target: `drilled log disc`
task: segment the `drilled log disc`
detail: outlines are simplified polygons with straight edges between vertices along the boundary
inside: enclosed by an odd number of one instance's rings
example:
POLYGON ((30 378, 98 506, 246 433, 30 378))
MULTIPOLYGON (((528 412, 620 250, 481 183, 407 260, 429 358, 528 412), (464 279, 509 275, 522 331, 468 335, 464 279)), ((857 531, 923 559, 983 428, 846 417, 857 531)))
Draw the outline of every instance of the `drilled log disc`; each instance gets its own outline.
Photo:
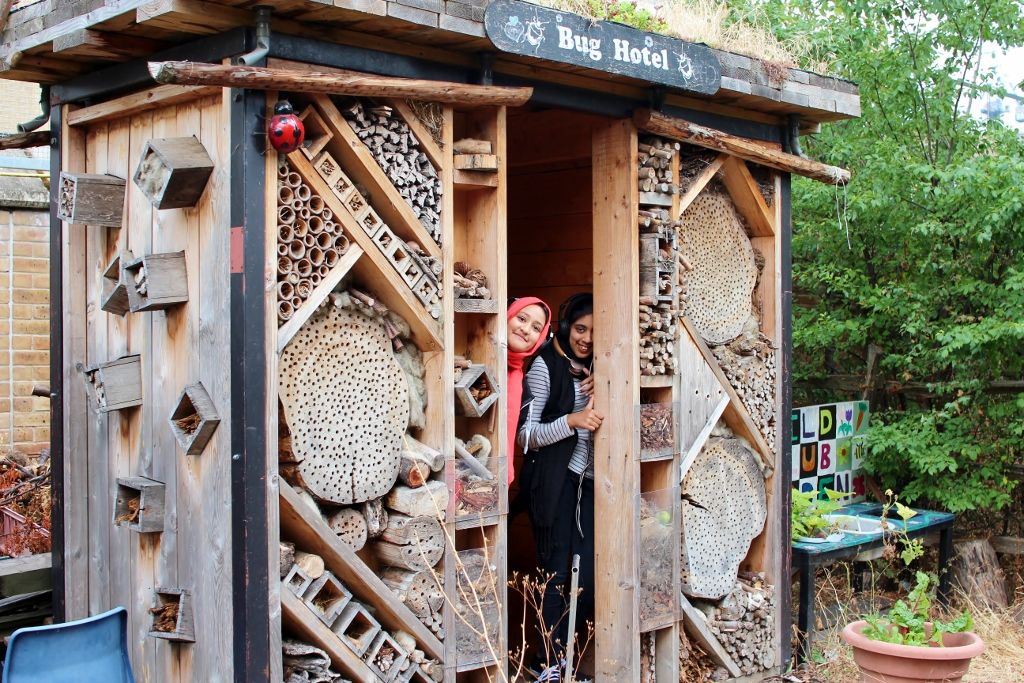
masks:
POLYGON ((327 305, 302 327, 282 353, 279 374, 279 390, 291 436, 292 450, 303 458, 299 466, 303 481, 310 492, 321 501, 343 505, 358 503, 386 494, 395 484, 399 472, 402 441, 409 419, 408 383, 391 350, 391 343, 382 326, 355 312, 327 305))
POLYGON ((740 563, 748 552, 751 542, 763 529, 767 511, 764 479, 758 466, 757 457, 741 439, 713 437, 697 457, 683 481, 683 493, 707 509, 700 509, 684 500, 682 504, 683 520, 681 571, 681 585, 683 592, 692 597, 711 599, 721 598, 733 588, 740 563))
POLYGON ((757 271, 752 247, 741 220, 727 194, 707 191, 697 197, 684 213, 679 231, 679 248, 692 267, 685 275, 684 292, 681 298, 685 300, 684 311, 701 335, 708 343, 717 345, 731 340, 740 335, 752 312, 752 293, 756 283, 757 271))

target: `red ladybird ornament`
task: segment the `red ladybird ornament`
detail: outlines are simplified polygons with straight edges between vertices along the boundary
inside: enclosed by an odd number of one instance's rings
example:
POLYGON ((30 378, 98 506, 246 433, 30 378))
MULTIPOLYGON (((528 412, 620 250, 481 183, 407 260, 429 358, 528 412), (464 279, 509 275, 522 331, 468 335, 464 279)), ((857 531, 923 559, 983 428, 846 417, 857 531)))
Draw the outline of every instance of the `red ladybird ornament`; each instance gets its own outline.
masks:
POLYGON ((286 100, 281 100, 274 106, 274 116, 269 120, 267 132, 271 146, 278 152, 286 154, 293 152, 302 145, 305 135, 304 125, 302 121, 294 112, 292 105, 286 100))

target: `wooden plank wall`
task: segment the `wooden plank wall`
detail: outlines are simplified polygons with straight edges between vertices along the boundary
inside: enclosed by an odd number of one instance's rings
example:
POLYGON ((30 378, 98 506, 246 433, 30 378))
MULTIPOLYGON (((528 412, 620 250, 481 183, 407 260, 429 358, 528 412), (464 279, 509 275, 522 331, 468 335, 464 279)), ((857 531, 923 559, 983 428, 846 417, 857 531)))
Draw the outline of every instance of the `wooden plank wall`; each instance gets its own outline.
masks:
POLYGON ((129 608, 129 645, 137 681, 231 681, 230 432, 222 424, 201 456, 185 456, 178 447, 166 422, 184 385, 201 380, 223 417, 230 414, 228 347, 229 286, 228 147, 226 110, 221 94, 91 125, 88 129, 65 129, 64 169, 109 174, 128 179, 123 228, 117 229, 64 224, 65 370, 65 420, 66 492, 68 618, 75 619, 122 605, 129 608), (185 250, 190 298, 186 305, 162 311, 115 316, 100 310, 100 274, 116 253, 128 249, 136 255, 185 250), (196 208, 156 211, 131 180, 146 142, 152 138, 187 136, 197 134, 217 166, 206 191, 196 208), (111 360, 126 353, 141 353, 143 372, 143 407, 97 416, 86 404, 82 378, 73 366, 111 360), (112 524, 117 477, 145 476, 166 483, 164 532, 144 535, 112 524), (148 612, 157 586, 192 591, 196 645, 182 645, 147 636, 152 619, 148 612))

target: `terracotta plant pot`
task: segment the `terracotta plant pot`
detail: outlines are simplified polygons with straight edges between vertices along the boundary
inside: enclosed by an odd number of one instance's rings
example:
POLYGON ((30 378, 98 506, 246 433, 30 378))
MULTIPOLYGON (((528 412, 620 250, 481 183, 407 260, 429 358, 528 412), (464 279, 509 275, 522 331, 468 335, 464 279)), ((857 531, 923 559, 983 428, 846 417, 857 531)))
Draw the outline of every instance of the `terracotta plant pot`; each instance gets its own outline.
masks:
POLYGON ((970 632, 947 634, 943 636, 944 647, 934 646, 913 646, 888 643, 869 639, 861 634, 868 622, 861 620, 847 625, 842 633, 842 639, 853 648, 855 662, 861 671, 863 683, 959 683, 968 670, 971 659, 981 654, 985 646, 981 638, 970 632))

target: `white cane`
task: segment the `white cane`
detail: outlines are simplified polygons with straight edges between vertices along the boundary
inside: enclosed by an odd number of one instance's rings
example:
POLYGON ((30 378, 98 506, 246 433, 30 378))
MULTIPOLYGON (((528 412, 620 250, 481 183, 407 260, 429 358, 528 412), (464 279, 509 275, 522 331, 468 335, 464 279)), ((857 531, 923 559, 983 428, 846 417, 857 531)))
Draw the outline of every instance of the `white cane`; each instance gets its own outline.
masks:
POLYGON ((573 662, 575 635, 577 600, 580 558, 579 554, 574 554, 571 572, 569 613, 568 622, 568 640, 566 652, 565 674, 564 681, 571 683, 573 680, 573 662))

